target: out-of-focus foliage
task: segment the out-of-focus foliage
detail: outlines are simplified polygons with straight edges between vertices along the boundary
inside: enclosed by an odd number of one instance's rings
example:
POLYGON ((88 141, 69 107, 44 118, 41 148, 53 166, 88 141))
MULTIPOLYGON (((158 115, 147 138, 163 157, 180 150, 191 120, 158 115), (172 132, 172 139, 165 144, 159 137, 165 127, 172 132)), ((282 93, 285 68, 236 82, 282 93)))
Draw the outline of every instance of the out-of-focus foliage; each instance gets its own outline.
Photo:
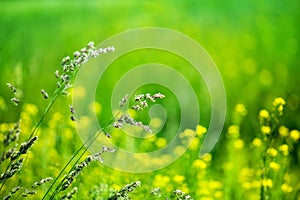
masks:
MULTIPOLYGON (((156 196, 165 196, 178 188, 189 194, 195 199, 261 199, 262 190, 273 199, 299 199, 300 186, 295 177, 299 177, 299 143, 300 115, 299 61, 300 25, 300 4, 297 0, 287 1, 239 1, 235 0, 221 1, 173 1, 87 1, 0 1, 0 86, 0 141, 3 141, 7 130, 13 127, 15 122, 21 119, 20 128, 20 142, 25 141, 49 102, 40 96, 42 87, 51 95, 56 87, 54 72, 59 66, 62 58, 73 53, 77 49, 92 40, 97 44, 115 34, 129 29, 145 27, 163 27, 179 31, 191 37, 204 47, 215 62, 221 74, 226 88, 228 112, 226 124, 221 139, 212 153, 202 158, 197 158, 202 136, 205 132, 205 128, 200 126, 182 133, 182 139, 186 141, 191 133, 198 134, 189 150, 176 162, 164 169, 147 174, 131 174, 119 172, 96 163, 91 163, 76 180, 75 185, 78 189, 75 195, 79 199, 87 198, 102 199, 98 196, 108 197, 113 191, 120 191, 123 186, 137 180, 143 184, 131 194, 133 199, 150 198, 150 191, 158 187, 162 190, 156 196), (268 121, 276 110, 272 110, 272 100, 280 95, 286 102, 283 115, 278 123, 268 121), (7 82, 13 83, 18 90, 19 106, 11 104, 12 93, 6 85, 7 82), (268 133, 276 134, 277 139, 271 142, 268 133)), ((21 185, 27 187, 45 177, 56 177, 63 166, 82 144, 71 120, 68 106, 71 102, 71 98, 61 97, 50 111, 38 132, 39 139, 27 155, 25 165, 21 172, 6 182, 0 193, 1 197, 7 195, 11 188, 21 185)), ((166 52, 154 51, 138 51, 121 58, 106 71, 97 94, 95 104, 100 116, 105 118, 111 115, 109 98, 115 82, 126 71, 139 64, 152 62, 165 63, 177 69, 198 89, 205 92, 203 88, 198 88, 197 84, 204 81, 193 75, 194 70, 185 70, 190 66, 183 60, 166 52)), ((209 119, 209 109, 204 106, 209 102, 207 93, 204 100, 200 98, 203 113, 200 123, 207 127, 209 119)), ((168 138, 156 137, 152 144, 144 147, 151 149, 160 148, 168 142, 168 138)), ((167 96, 163 105, 171 111, 177 102, 167 96)), ((37 199, 43 196, 49 184, 38 188, 37 199)), ((113 141, 122 143, 117 133, 113 134, 113 141)), ((146 86, 142 91, 154 89, 146 86)), ((141 144, 138 149, 143 151, 141 144)), ((1 153, 4 148, 1 143, 1 153)))

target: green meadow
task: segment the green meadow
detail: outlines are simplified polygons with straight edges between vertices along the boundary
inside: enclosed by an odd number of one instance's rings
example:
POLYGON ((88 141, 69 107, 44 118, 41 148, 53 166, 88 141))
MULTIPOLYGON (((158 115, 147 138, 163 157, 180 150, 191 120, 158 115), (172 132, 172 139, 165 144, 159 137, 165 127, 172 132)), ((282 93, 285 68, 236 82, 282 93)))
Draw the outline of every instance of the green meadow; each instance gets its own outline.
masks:
MULTIPOLYGON (((300 92, 299 81, 300 63, 300 4, 297 0, 283 1, 239 1, 235 0, 217 1, 192 0, 184 1, 106 1, 0 1, 0 171, 0 199, 111 199, 191 199, 198 200, 231 199, 300 200, 300 145, 300 92), (78 58, 85 57, 84 52, 88 55, 94 50, 86 45, 93 40, 96 46, 114 35, 128 30, 146 27, 160 27, 183 33, 201 45, 207 52, 216 65, 224 84, 226 95, 226 117, 221 136, 211 152, 199 158, 199 153, 209 127, 211 107, 210 94, 203 78, 195 70, 191 64, 179 56, 166 51, 151 49, 140 49, 121 56, 106 69, 97 84, 94 104, 81 108, 70 109, 73 97, 86 98, 84 90, 68 88, 76 78, 78 63, 73 66, 68 65, 78 58), (166 86, 153 83, 139 86, 128 98, 129 105, 145 106, 141 111, 110 108, 112 103, 122 99, 113 99, 113 90, 122 76, 135 67, 148 63, 161 63, 174 69, 188 81, 196 95, 200 110, 199 123, 176 134, 180 123, 181 103, 173 91, 166 86), (179 157, 168 165, 153 171, 138 173, 127 172, 106 165, 106 160, 119 160, 118 150, 103 149, 96 145, 108 140, 121 149, 128 148, 137 152, 151 152, 165 147, 177 136, 179 141, 171 152, 179 157), (93 143, 78 134, 78 127, 89 131, 90 119, 77 117, 78 110, 94 112, 102 128, 93 143), (144 128, 138 121, 160 131, 146 138, 134 138, 127 134, 144 128), (149 93, 153 95, 159 92, 166 96, 151 103, 150 97, 135 101, 135 95, 149 93), (166 119, 151 116, 151 107, 157 104, 164 108, 166 119), (130 124, 138 127, 126 126, 126 132, 113 123, 117 119, 122 123, 130 124), (89 145, 101 150, 98 155, 84 147, 89 145), (187 143, 189 147, 186 151, 181 150, 187 143), (129 112, 130 118, 126 117, 122 112, 129 112), (148 108, 142 100, 147 101, 148 108)), ((166 155, 155 159, 145 157, 144 166, 159 165, 169 159, 166 155)), ((123 158, 123 163, 118 166, 136 167, 137 164, 123 158)), ((172 81, 173 77, 158 71, 157 76, 162 79, 172 81)), ((114 44, 115 52, 109 49, 107 54, 112 55, 122 48, 122 44, 114 44)), ((131 76, 133 82, 144 77, 131 76)), ((101 63, 101 57, 106 55, 100 55, 96 59, 101 63)))

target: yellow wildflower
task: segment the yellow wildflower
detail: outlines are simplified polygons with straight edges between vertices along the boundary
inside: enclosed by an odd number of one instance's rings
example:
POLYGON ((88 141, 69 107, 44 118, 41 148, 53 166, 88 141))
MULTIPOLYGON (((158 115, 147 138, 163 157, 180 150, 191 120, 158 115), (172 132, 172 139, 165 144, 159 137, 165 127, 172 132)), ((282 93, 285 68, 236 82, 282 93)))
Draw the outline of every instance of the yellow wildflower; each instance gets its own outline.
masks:
POLYGON ((179 137, 180 135, 180 138, 185 137, 194 137, 195 136, 195 132, 191 129, 185 129, 184 132, 180 133, 179 137))
POLYGON ((206 162, 208 163, 209 162, 212 160, 212 155, 208 153, 204 155, 202 159, 206 162))
POLYGON ((285 183, 281 185, 281 190, 285 193, 289 193, 293 191, 293 187, 292 187, 289 185, 285 183))
POLYGON ((205 169, 207 167, 207 163, 202 160, 198 159, 194 161, 192 165, 192 167, 196 168, 197 169, 205 169))
POLYGON ((96 113, 94 114, 99 114, 101 112, 102 108, 101 104, 95 101, 91 103, 90 103, 89 107, 90 111, 96 113))
POLYGON ((208 130, 204 127, 200 125, 197 125, 196 128, 196 134, 199 136, 203 136, 207 131, 208 130))
POLYGON ((190 146, 191 151, 192 150, 196 150, 200 145, 199 144, 199 139, 198 138, 194 138, 190 146))
POLYGON ((238 137, 240 132, 238 131, 240 131, 240 127, 236 125, 232 125, 230 126, 229 126, 228 130, 228 134, 233 136, 238 137))
POLYGON ((280 126, 278 130, 280 135, 284 137, 288 136, 289 134, 289 129, 284 126, 280 126))
POLYGON ((261 139, 257 138, 255 138, 252 143, 254 146, 258 147, 262 145, 262 143, 261 139))
POLYGON ((284 99, 280 97, 276 98, 275 98, 273 102, 273 104, 274 106, 285 105, 286 103, 284 99))
POLYGON ((264 109, 259 112, 259 116, 262 118, 264 118, 268 119, 270 116, 269 112, 266 110, 264 109))
POLYGON ((264 134, 269 135, 271 132, 271 128, 268 126, 261 126, 261 132, 264 134))
POLYGON ((279 151, 283 153, 283 155, 287 156, 289 153, 289 148, 287 144, 282 144, 284 145, 280 145, 278 149, 279 149, 279 151))
POLYGON ((278 153, 278 151, 274 148, 268 148, 267 150, 267 154, 268 154, 273 157, 276 157, 278 153))
POLYGON ((286 103, 284 99, 279 97, 280 98, 276 98, 273 102, 273 106, 274 104, 275 110, 276 108, 279 113, 279 115, 282 115, 283 113, 284 106, 286 103))
POLYGON ((275 162, 271 162, 269 165, 269 167, 275 171, 278 171, 280 167, 280 165, 279 164, 275 162))
POLYGON ((30 115, 35 116, 38 112, 38 107, 36 105, 32 104, 24 104, 23 109, 24 111, 29 113, 30 115))
POLYGON ((240 150, 244 148, 244 141, 242 139, 238 139, 234 141, 233 145, 236 150, 240 150))
POLYGON ((222 183, 221 182, 212 180, 213 181, 210 181, 208 186, 210 187, 208 188, 215 189, 221 189, 222 187, 222 183))
POLYGON ((271 179, 263 179, 261 183, 263 185, 261 186, 272 188, 273 187, 273 183, 271 179))
POLYGON ((300 132, 297 130, 292 130, 290 133, 290 137, 295 141, 299 140, 300 134, 300 132))
POLYGON ((236 112, 237 112, 243 116, 245 116, 247 114, 247 110, 243 104, 237 104, 235 107, 236 112))
POLYGON ((185 179, 185 177, 181 175, 175 175, 173 178, 174 181, 178 183, 182 183, 185 179))
POLYGON ((159 174, 155 176, 154 179, 154 186, 157 187, 161 187, 163 188, 167 186, 170 181, 170 178, 168 176, 164 176, 159 174))
POLYGON ((167 140, 164 138, 157 138, 155 142, 156 146, 159 147, 163 147, 167 145, 167 140))

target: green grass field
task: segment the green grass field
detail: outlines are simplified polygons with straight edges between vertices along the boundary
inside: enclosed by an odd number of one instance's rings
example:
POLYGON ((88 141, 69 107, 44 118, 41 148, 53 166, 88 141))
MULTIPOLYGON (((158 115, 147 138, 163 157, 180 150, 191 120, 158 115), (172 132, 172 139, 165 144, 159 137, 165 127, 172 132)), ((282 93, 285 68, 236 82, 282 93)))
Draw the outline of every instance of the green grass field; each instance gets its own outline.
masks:
MULTIPOLYGON (((119 197, 110 197, 114 191, 120 191, 125 185, 139 180, 142 184, 129 194, 131 199, 189 199, 173 193, 177 188, 197 200, 220 199, 285 199, 289 200, 300 199, 299 167, 300 161, 299 131, 300 127, 300 92, 299 81, 300 65, 298 59, 300 55, 299 45, 300 41, 300 4, 297 0, 285 1, 237 1, 233 0, 221 1, 191 1, 73 1, 0 1, 0 59, 1 67, 0 86, 0 151, 1 155, 0 170, 0 199, 10 194, 12 199, 21 199, 26 197, 30 199, 49 199, 60 179, 45 197, 46 192, 54 181, 50 181, 37 187, 30 187, 33 183, 47 177, 55 179, 68 161, 83 144, 70 117, 71 113, 68 106, 72 104, 72 96, 59 96, 45 117, 35 133, 39 138, 25 154, 20 155, 18 159, 24 158, 23 167, 8 179, 3 176, 14 161, 10 155, 5 159, 5 152, 12 148, 19 151, 21 143, 26 142, 41 118, 51 99, 44 99, 40 89, 47 91, 50 97, 57 87, 54 73, 58 68, 61 72, 61 60, 92 41, 97 44, 118 33, 135 28, 152 27, 168 28, 186 34, 204 47, 216 64, 224 82, 227 101, 226 119, 221 137, 213 150, 204 157, 199 158, 198 154, 210 121, 210 97, 202 77, 196 76, 190 64, 179 57, 167 52, 151 50, 138 50, 121 57, 106 70, 98 85, 95 100, 98 120, 103 124, 112 117, 111 103, 112 91, 120 77, 135 66, 147 63, 162 63, 174 68, 188 80, 197 94, 201 115, 199 126, 186 130, 179 134, 182 143, 191 142, 189 149, 177 160, 167 167, 147 173, 128 173, 105 166, 105 158, 117 156, 117 152, 104 154, 104 164, 93 162, 81 171, 69 188, 58 193, 54 199, 60 199, 74 188, 79 188, 73 199, 123 199, 119 197), (6 145, 5 141, 9 132, 20 119, 20 134, 18 140, 6 145), (5 83, 12 83, 17 90, 15 95, 5 83), (20 100, 17 107, 9 100, 14 97, 20 100), (23 187, 13 194, 12 189, 18 186, 23 187), (36 194, 30 195, 28 190, 36 190, 36 194), (190 135, 197 135, 192 141, 190 135)), ((146 85, 137 89, 134 93, 161 92, 167 96, 162 101, 158 101, 168 113, 166 127, 155 136, 147 140, 137 139, 132 141, 133 147, 136 151, 144 152, 156 150, 165 146, 174 136, 178 126, 180 109, 175 95, 166 87, 154 85, 146 85), (163 130, 172 130, 167 135, 163 130)), ((124 149, 131 139, 118 129, 109 128, 112 142, 124 149)), ((139 114, 133 113, 137 119, 146 123, 150 122, 147 109, 139 114)), ((148 159, 147 166, 165 161, 157 159, 152 161, 148 159)), ((87 150, 79 162, 92 153, 87 150)), ((175 154, 181 151, 179 144, 174 150, 175 154)), ((115 45, 116 51, 122 47, 115 45)), ((162 79, 172 79, 172 77, 162 77, 162 79)))

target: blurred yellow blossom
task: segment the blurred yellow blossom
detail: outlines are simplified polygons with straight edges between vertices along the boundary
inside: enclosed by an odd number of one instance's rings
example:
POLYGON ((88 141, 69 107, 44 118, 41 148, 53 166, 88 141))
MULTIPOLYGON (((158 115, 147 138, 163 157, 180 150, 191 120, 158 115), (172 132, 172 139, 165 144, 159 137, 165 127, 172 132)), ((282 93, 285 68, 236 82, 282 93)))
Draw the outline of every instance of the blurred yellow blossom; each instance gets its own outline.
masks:
POLYGON ((184 132, 180 133, 179 136, 180 138, 187 137, 194 137, 195 136, 195 132, 191 129, 185 129, 184 132))
POLYGON ((281 105, 285 105, 286 103, 284 99, 280 97, 276 98, 275 98, 273 102, 273 105, 276 106, 281 105))
POLYGON ((261 139, 257 138, 254 138, 253 142, 251 143, 255 146, 258 147, 262 145, 262 143, 261 139))
POLYGON ((274 162, 270 162, 269 165, 269 167, 275 171, 278 171, 280 169, 280 165, 278 163, 274 162))
POLYGON ((101 104, 95 101, 91 103, 90 102, 89 108, 92 113, 99 114, 101 112, 102 108, 101 104))
POLYGON ((175 175, 173 178, 174 181, 178 183, 182 183, 185 179, 185 177, 181 175, 175 175))
POLYGON ((284 99, 280 97, 278 98, 276 98, 273 102, 273 106, 274 104, 275 110, 276 108, 279 113, 279 115, 282 115, 283 113, 284 106, 286 103, 284 99))
POLYGON ((176 146, 174 150, 174 152, 178 155, 182 155, 186 150, 187 149, 183 146, 176 146))
POLYGON ((222 183, 218 181, 213 180, 211 181, 210 181, 208 186, 212 189, 221 189, 222 187, 222 183))
POLYGON ((199 139, 198 138, 194 138, 190 146, 191 151, 192 150, 194 150, 198 149, 199 145, 199 139))
POLYGON ((289 193, 293 191, 293 187, 285 183, 281 185, 281 190, 285 193, 289 193))
POLYGON ((162 147, 166 146, 167 144, 167 140, 164 138, 158 137, 160 138, 157 138, 155 142, 156 146, 161 148, 162 147))
POLYGON ((234 141, 233 145, 236 150, 240 150, 244 148, 244 141, 242 139, 238 139, 234 141))
POLYGON ((212 160, 212 155, 208 153, 204 155, 202 159, 203 160, 208 163, 209 162, 212 160))
POLYGON ((243 116, 245 116, 247 114, 247 110, 243 104, 237 104, 235 107, 235 111, 242 115, 243 116))
POLYGON ((24 103, 23 110, 33 116, 35 116, 38 112, 38 107, 36 105, 32 104, 30 104, 26 103, 25 105, 24 103))
POLYGON ((278 130, 280 135, 285 137, 289 135, 289 129, 284 126, 280 126, 278 130))
POLYGON ((156 187, 160 187, 164 188, 165 187, 169 184, 170 180, 171 179, 167 176, 165 176, 158 174, 154 177, 154 186, 156 187))
POLYGON ((278 153, 278 151, 274 148, 268 148, 267 150, 267 154, 268 154, 273 157, 276 157, 278 153))
POLYGON ((290 136, 294 141, 298 141, 300 136, 300 134, 298 130, 293 130, 290 132, 290 136))
POLYGON ((239 135, 240 127, 236 125, 232 125, 228 127, 228 134, 234 136, 234 137, 238 137, 239 135))
POLYGON ((273 183, 271 179, 263 179, 261 182, 262 186, 272 188, 273 187, 273 183))
POLYGON ((203 136, 207 131, 208 130, 204 127, 200 125, 197 125, 196 128, 196 134, 199 136, 203 136))
POLYGON ((280 145, 278 149, 279 149, 279 151, 283 153, 283 155, 287 156, 289 153, 289 148, 287 144, 283 144, 281 145, 280 145))
POLYGON ((207 167, 207 163, 202 160, 198 159, 194 161, 192 165, 193 168, 200 169, 205 169, 207 167))
POLYGON ((261 126, 261 131, 262 133, 267 135, 271 133, 271 128, 268 126, 261 126))
POLYGON ((260 111, 259 114, 260 117, 268 119, 270 116, 269 112, 266 110, 264 109, 260 111))

